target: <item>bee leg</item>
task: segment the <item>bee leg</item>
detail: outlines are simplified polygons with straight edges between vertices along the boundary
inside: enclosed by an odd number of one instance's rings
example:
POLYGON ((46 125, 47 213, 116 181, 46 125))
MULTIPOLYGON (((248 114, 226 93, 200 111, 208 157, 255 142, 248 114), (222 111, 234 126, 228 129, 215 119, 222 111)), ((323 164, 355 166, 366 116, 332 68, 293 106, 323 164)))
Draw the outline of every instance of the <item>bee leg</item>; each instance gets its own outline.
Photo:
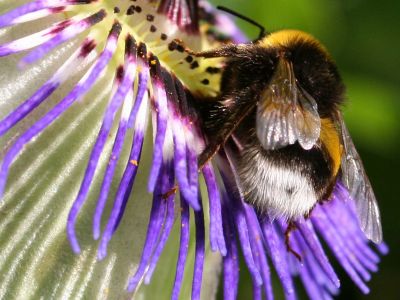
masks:
POLYGON ((239 47, 243 47, 245 46, 240 46, 231 44, 233 45, 227 45, 217 49, 208 50, 204 51, 197 52, 192 50, 188 48, 185 48, 185 52, 196 57, 210 58, 227 57, 231 57, 235 56, 240 52, 239 47))
POLYGON ((198 171, 201 172, 204 167, 217 153, 221 147, 221 145, 224 143, 214 143, 207 146, 200 155, 198 159, 198 171))
POLYGON ((227 116, 224 115, 227 111, 226 107, 223 106, 216 109, 221 112, 219 115, 221 119, 215 120, 208 120, 208 127, 211 132, 209 135, 209 142, 203 152, 199 155, 198 160, 198 169, 200 173, 206 164, 217 154, 220 149, 227 141, 232 134, 237 128, 241 124, 242 120, 250 114, 254 107, 254 104, 245 103, 241 105, 236 105, 235 110, 229 112, 227 116))
POLYGON ((175 39, 170 43, 169 44, 169 49, 172 51, 176 49, 180 50, 181 49, 190 55, 192 55, 196 57, 211 58, 224 57, 231 57, 233 54, 238 52, 237 49, 238 45, 227 45, 217 49, 215 49, 203 51, 198 52, 194 51, 186 46, 184 42, 180 39, 175 39))
POLYGON ((291 247, 290 242, 290 238, 291 232, 297 229, 297 228, 296 224, 293 221, 289 221, 288 224, 287 228, 285 231, 285 242, 286 248, 288 252, 293 254, 299 262, 302 262, 302 258, 300 254, 298 253, 291 247))

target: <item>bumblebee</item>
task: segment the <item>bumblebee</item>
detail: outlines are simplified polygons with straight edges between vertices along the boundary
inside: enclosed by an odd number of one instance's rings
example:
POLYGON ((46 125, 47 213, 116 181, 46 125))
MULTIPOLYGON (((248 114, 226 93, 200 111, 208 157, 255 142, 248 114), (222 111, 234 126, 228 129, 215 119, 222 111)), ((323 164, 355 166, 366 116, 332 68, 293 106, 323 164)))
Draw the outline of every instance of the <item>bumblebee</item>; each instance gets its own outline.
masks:
POLYGON ((297 30, 284 30, 273 33, 265 33, 263 27, 251 21, 262 29, 258 39, 248 44, 228 44, 217 49, 191 54, 205 59, 224 58, 225 62, 221 79, 220 94, 216 99, 201 100, 200 107, 208 145, 199 158, 200 168, 207 162, 221 149, 235 147, 234 156, 235 168, 238 174, 239 188, 246 202, 254 206, 260 213, 275 217, 283 217, 290 221, 303 216, 307 217, 317 203, 329 200, 337 181, 341 181, 348 189, 355 203, 362 230, 369 239, 377 243, 382 240, 380 215, 376 199, 360 158, 356 150, 343 120, 341 109, 345 96, 345 88, 334 61, 323 45, 311 35, 297 30))

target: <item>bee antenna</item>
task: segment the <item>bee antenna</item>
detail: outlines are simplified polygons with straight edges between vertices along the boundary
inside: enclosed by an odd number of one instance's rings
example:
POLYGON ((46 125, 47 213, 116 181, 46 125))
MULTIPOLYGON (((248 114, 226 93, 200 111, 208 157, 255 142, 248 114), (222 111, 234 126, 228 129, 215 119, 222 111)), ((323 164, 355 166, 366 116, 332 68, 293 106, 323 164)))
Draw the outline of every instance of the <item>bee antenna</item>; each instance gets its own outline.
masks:
POLYGON ((228 13, 241 19, 259 28, 260 30, 260 32, 257 40, 259 40, 263 38, 267 33, 264 26, 253 20, 248 17, 241 14, 226 7, 222 6, 217 6, 217 9, 228 13))

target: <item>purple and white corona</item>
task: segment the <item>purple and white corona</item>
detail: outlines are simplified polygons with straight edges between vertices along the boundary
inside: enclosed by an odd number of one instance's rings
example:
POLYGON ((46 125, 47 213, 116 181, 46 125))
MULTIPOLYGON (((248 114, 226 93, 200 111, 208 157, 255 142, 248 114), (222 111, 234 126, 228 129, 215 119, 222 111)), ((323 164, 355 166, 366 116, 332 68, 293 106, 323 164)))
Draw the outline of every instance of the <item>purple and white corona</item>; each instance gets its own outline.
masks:
POLYGON ((202 0, 120 0, 116 1, 28 0, 0 5, 0 59, 22 83, 21 92, 9 88, 7 79, 0 80, 0 118, 1 154, 0 181, 1 211, 5 216, 0 222, 0 276, 0 298, 118 298, 123 294, 109 294, 115 284, 132 297, 142 284, 149 284, 176 222, 180 224, 180 239, 176 249, 176 265, 171 293, 164 298, 179 299, 188 261, 193 260, 191 298, 200 300, 207 247, 222 258, 222 285, 224 299, 236 299, 238 292, 240 251, 251 276, 254 299, 273 299, 271 268, 276 270, 286 299, 296 299, 295 277, 300 278, 310 299, 330 299, 340 291, 340 282, 324 251, 329 250, 363 293, 368 293, 367 283, 387 248, 382 239, 379 211, 372 189, 340 113, 344 89, 336 68, 325 48, 309 35, 295 30, 261 35, 257 41, 248 42, 229 16, 202 0), (146 190, 152 195, 152 205, 142 251, 137 264, 122 266, 120 275, 115 268, 119 251, 110 250, 132 201, 142 201, 134 196, 146 190), (72 272, 57 259, 46 257, 48 249, 60 248, 67 239, 77 264, 95 252, 91 269, 77 268, 72 272), (52 129, 61 135, 45 142, 46 155, 31 158, 29 165, 18 163, 27 161, 28 153, 52 129), (45 161, 56 155, 74 158, 75 163, 60 165, 60 174, 48 175, 45 161), (76 150, 62 152, 63 138, 79 127, 83 139, 76 143, 76 150), (146 186, 137 186, 137 177, 147 174, 146 186), (81 231, 82 226, 91 228, 91 242, 81 231), (143 166, 144 156, 152 156, 149 168, 143 166), (57 277, 69 283, 64 287, 52 280, 57 277), (203 176, 207 195, 202 195, 200 180, 203 176), (196 242, 193 253, 189 252, 190 238, 196 242), (147 144, 152 144, 151 155, 144 153, 147 144), (105 261, 104 268, 96 273, 93 269, 105 261), (91 123, 91 116, 99 116, 100 122, 91 123), (47 180, 54 188, 41 188, 47 180), (371 247, 368 238, 377 243, 376 250, 371 247), (46 78, 34 75, 41 70, 46 78), (79 185, 68 185, 78 178, 79 185), (88 149, 88 157, 79 155, 88 149), (39 199, 38 203, 30 203, 30 199, 39 199))

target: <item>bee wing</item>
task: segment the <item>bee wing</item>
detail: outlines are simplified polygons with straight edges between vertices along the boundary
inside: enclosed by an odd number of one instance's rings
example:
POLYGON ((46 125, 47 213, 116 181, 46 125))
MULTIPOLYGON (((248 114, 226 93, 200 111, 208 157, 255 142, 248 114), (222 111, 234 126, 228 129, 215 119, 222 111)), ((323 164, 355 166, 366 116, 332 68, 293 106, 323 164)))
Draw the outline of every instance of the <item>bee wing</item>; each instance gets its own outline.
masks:
POLYGON ((318 109, 317 104, 314 98, 310 95, 303 89, 297 85, 298 104, 299 110, 301 114, 297 119, 297 127, 298 131, 297 138, 300 144, 304 149, 308 150, 312 148, 315 144, 319 138, 320 134, 321 126, 321 121, 320 117, 318 113, 318 109))
POLYGON ((344 152, 342 156, 342 180, 348 189, 352 198, 355 202, 357 215, 362 229, 367 238, 376 243, 380 243, 382 240, 382 231, 380 213, 377 201, 370 182, 367 176, 360 157, 355 147, 348 130, 342 117, 339 112, 338 117, 338 124, 340 128, 342 140, 344 148, 344 152))
POLYGON ((319 137, 321 124, 316 101, 307 92, 297 85, 291 63, 281 60, 278 64, 276 72, 269 85, 258 103, 256 122, 256 130, 258 138, 265 149, 270 150, 278 149, 293 144, 297 141, 304 149, 309 150, 314 146, 319 137))

